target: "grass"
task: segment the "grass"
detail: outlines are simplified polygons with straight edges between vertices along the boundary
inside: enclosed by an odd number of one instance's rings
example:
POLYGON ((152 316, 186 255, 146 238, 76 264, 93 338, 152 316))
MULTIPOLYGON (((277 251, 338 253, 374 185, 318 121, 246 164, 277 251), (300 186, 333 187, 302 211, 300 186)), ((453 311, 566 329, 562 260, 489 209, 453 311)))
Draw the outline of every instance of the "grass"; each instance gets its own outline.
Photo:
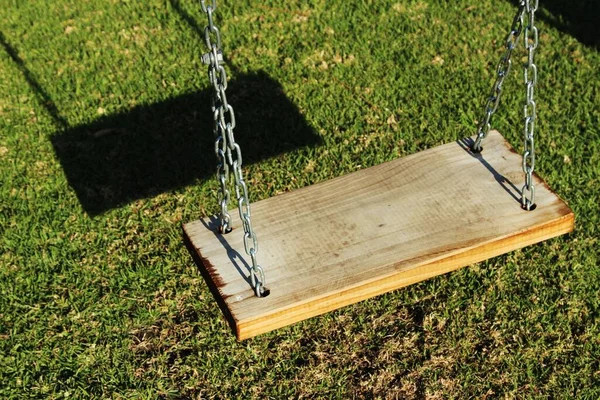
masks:
MULTIPOLYGON (((589 15, 598 15, 596 3, 580 1, 565 11, 558 1, 542 1, 538 21, 540 30, 537 146, 537 171, 573 209, 577 217, 575 233, 539 244, 240 343, 236 342, 181 241, 181 224, 217 211, 209 110, 210 88, 201 62, 203 18, 196 0, 26 2, 2 0, 0 10, 0 340, 0 398, 280 398, 284 397, 381 398, 600 398, 600 208, 600 100, 598 39, 589 15)), ((230 100, 236 110, 252 200, 257 200, 409 154, 472 134, 515 8, 513 2, 433 1, 282 1, 226 2, 217 9, 231 81, 230 100)), ((517 147, 521 147, 522 80, 515 68, 493 124, 517 147)))

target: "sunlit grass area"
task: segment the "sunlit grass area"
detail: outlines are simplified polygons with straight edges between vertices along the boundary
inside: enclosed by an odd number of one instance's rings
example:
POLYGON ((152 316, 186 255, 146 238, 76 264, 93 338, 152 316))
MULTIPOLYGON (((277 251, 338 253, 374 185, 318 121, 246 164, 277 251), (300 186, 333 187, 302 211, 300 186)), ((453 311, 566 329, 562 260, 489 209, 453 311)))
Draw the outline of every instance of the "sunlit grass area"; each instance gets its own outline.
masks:
MULTIPOLYGON (((181 224, 218 212, 209 82, 203 63, 205 17, 197 0, 100 1, 50 0, 45 2, 2 0, 0 10, 0 397, 5 398, 416 398, 600 398, 600 132, 600 57, 594 19, 600 14, 597 2, 541 0, 537 21, 539 29, 536 146, 536 170, 577 215, 575 232, 243 342, 237 342, 182 242, 181 224)), ((251 200, 255 201, 473 135, 504 48, 504 40, 517 8, 513 1, 279 1, 220 2, 215 16, 222 35, 229 80, 228 95, 237 117, 236 137, 242 148, 251 200)), ((521 68, 524 52, 520 47, 493 123, 519 152, 522 148, 524 86, 521 68)))

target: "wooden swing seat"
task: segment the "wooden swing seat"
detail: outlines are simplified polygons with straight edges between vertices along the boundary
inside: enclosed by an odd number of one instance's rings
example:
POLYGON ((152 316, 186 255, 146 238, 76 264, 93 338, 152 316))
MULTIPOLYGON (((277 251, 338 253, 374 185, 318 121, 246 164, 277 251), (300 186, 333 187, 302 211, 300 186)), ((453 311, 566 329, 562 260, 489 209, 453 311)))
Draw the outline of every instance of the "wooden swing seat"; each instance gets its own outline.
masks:
POLYGON ((537 208, 533 211, 524 211, 520 204, 520 184, 523 180, 521 157, 498 132, 492 131, 484 143, 483 153, 475 154, 469 150, 470 139, 447 144, 252 204, 252 219, 259 242, 258 261, 264 269, 270 294, 263 298, 256 298, 249 282, 249 267, 244 250, 242 230, 235 211, 230 211, 234 221, 233 232, 223 236, 217 233, 218 219, 214 217, 187 223, 183 228, 187 245, 237 338, 241 340, 266 332, 502 254, 572 231, 574 226, 574 213, 538 176, 534 176, 537 208))

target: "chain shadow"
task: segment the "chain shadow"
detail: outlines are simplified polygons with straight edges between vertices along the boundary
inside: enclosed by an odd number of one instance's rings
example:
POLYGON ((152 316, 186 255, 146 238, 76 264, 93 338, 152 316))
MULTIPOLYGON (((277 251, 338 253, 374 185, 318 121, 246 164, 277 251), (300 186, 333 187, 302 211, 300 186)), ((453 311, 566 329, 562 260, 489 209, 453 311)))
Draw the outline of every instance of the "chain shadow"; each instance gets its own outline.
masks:
MULTIPOLYGON (((200 219, 203 226, 208 230, 213 233, 225 250, 231 263, 248 285, 251 290, 254 290, 251 281, 252 267, 239 252, 232 248, 226 238, 235 233, 233 230, 227 234, 222 234, 219 232, 220 226, 220 219, 215 215, 208 217, 208 223, 206 219, 200 219)), ((204 270, 200 267, 201 264, 205 266, 204 269, 212 268, 209 264, 207 265, 205 260, 195 260, 197 265, 200 270, 204 270)), ((192 254, 198 254, 194 249, 189 247, 193 244, 189 243, 188 248, 192 254)), ((265 287, 264 298, 270 294, 270 290, 265 287)), ((205 276, 208 282, 213 280, 205 276)), ((205 274, 205 271, 200 271, 204 274, 205 274)))
POLYGON ((520 196, 522 195, 521 190, 516 187, 512 182, 497 171, 485 160, 482 153, 474 153, 471 149, 474 143, 473 137, 466 137, 468 138, 459 139, 456 143, 466 152, 474 158, 481 162, 482 165, 486 167, 490 172, 493 176, 496 181, 514 200, 521 204, 521 200, 520 196))
POLYGON ((182 8, 179 0, 169 0, 169 2, 172 7, 183 21, 196 33, 201 43, 204 43, 204 26, 200 26, 194 17, 193 17, 186 11, 182 8))
POLYGON ((250 275, 251 273, 251 267, 240 253, 231 247, 226 239, 226 236, 234 234, 234 230, 226 235, 219 233, 220 222, 218 216, 211 216, 208 221, 201 219, 202 223, 206 229, 211 231, 219 241, 224 248, 232 264, 248 284, 252 290, 250 275))
POLYGON ((47 113, 51 116, 55 126, 59 129, 66 129, 68 126, 67 122, 60 114, 55 104, 47 93, 39 84, 30 70, 26 67, 24 62, 18 54, 16 50, 8 41, 2 32, 0 30, 0 44, 19 70, 33 91, 37 98, 39 103, 44 107, 47 113))
MULTIPOLYGON (((191 241, 188 235, 184 233, 183 238, 184 243, 188 251, 192 257, 200 273, 203 277, 211 293, 225 316, 225 318, 233 331, 237 330, 235 319, 232 315, 226 302, 220 291, 218 281, 215 277, 210 275, 214 267, 209 260, 201 258, 193 243, 191 241)), ((227 240, 227 236, 234 234, 235 230, 226 235, 219 233, 219 228, 220 222, 218 216, 212 216, 205 219, 200 220, 203 226, 215 235, 225 250, 230 261, 233 266, 248 285, 248 288, 253 291, 250 275, 251 273, 251 266, 240 253, 232 248, 227 240)), ((270 290, 265 288, 265 297, 270 294, 270 290)))
MULTIPOLYGON (((212 88, 153 104, 139 106, 126 112, 100 118, 92 123, 71 128, 52 137, 51 141, 69 182, 86 212, 93 216, 135 200, 170 191, 193 183, 198 179, 206 179, 214 174, 216 160, 213 141, 211 103, 212 88)), ((317 146, 322 140, 307 123, 295 105, 287 98, 280 85, 263 72, 241 75, 230 81, 228 89, 229 101, 235 108, 237 124, 236 140, 242 148, 245 164, 254 163, 302 147, 317 146)))

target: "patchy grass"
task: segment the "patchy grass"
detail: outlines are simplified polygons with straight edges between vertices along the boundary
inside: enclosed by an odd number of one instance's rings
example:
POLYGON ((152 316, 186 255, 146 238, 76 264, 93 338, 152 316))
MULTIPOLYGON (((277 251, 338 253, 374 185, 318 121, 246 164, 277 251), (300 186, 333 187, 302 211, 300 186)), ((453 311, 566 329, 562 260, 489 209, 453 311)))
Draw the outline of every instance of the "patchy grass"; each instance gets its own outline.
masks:
MULTIPOLYGON (((209 112, 209 87, 201 58, 204 19, 195 0, 21 2, 4 0, 0 9, 0 371, 1 398, 202 398, 206 397, 463 398, 471 397, 600 398, 600 280, 599 243, 600 209, 599 56, 592 24, 576 23, 598 13, 596 5, 561 8, 558 1, 540 1, 539 87, 536 92, 539 116, 537 170, 577 214, 576 232, 238 344, 181 242, 180 224, 217 211, 209 112)), ((277 1, 269 2, 228 2, 219 6, 217 19, 223 37, 234 106, 253 200, 268 197, 473 134, 515 8, 512 2, 476 3, 469 1, 277 1)), ((522 79, 514 71, 493 124, 517 147, 521 145, 522 79)))

